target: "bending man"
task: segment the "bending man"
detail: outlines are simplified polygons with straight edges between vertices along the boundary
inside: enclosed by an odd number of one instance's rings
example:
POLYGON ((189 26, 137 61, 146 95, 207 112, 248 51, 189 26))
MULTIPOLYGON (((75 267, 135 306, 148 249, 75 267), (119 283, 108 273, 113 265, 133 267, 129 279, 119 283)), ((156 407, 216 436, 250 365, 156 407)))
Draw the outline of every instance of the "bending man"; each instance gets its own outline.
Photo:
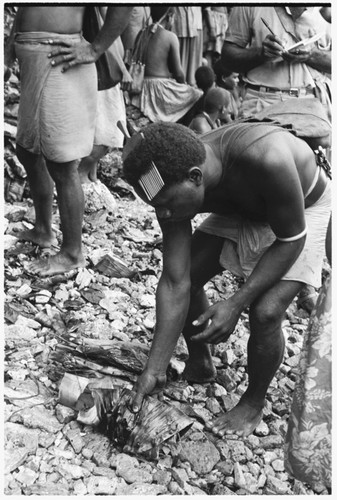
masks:
POLYGON ((156 309, 156 326, 148 361, 135 386, 136 394, 132 404, 136 412, 144 396, 162 390, 166 382, 166 370, 180 333, 183 332, 190 353, 184 374, 187 380, 201 383, 214 380, 215 372, 208 344, 225 342, 233 332, 243 310, 249 306, 250 334, 248 345, 248 387, 237 406, 210 424, 212 431, 221 435, 230 432, 247 435, 255 429, 262 416, 266 392, 283 358, 284 344, 281 323, 286 309, 305 283, 318 287, 321 283, 321 268, 324 255, 325 237, 330 214, 330 181, 322 168, 317 166, 314 153, 305 142, 278 126, 262 123, 232 123, 199 137, 179 124, 151 124, 129 141, 124 162, 124 172, 128 181, 144 201, 154 207, 163 235, 163 271, 157 288, 156 309), (246 280, 237 292, 228 299, 210 306, 202 286, 226 268, 246 280), (192 235, 191 219, 201 212, 213 212, 192 235))

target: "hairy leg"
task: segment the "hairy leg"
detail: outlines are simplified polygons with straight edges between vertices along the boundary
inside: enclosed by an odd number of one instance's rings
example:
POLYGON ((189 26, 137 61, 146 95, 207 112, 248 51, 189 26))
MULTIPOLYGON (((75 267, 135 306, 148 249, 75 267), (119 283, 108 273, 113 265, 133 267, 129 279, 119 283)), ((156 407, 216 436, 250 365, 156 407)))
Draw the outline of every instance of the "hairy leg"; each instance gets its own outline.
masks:
POLYGON ((78 162, 74 161, 60 164, 46 160, 47 167, 50 174, 55 183, 57 193, 63 239, 60 250, 57 254, 52 256, 47 260, 41 260, 31 264, 29 270, 38 273, 42 276, 46 276, 63 273, 73 269, 85 266, 85 260, 82 251, 82 226, 84 206, 84 200, 83 191, 78 172, 78 162))
POLYGON ((81 160, 78 169, 81 183, 96 182, 97 180, 97 169, 98 161, 104 156, 105 156, 108 150, 108 147, 103 145, 94 145, 91 154, 81 160))
POLYGON ((235 432, 237 434, 246 436, 253 432, 262 418, 266 392, 274 376, 282 361, 284 352, 284 338, 281 325, 285 311, 304 284, 292 281, 281 281, 250 306, 250 338, 248 342, 248 372, 249 382, 247 390, 242 396, 238 404, 233 409, 214 420, 206 426, 215 433, 221 436, 235 432))
POLYGON ((200 327, 193 326, 192 322, 205 311, 210 306, 203 287, 211 278, 223 271, 219 263, 219 257, 223 244, 223 238, 196 231, 193 236, 192 241, 192 253, 191 274, 192 288, 189 312, 184 326, 183 333, 188 348, 189 356, 184 373, 184 377, 191 382, 204 383, 215 379, 216 372, 212 360, 209 345, 201 342, 191 342, 190 337, 203 330, 204 326, 200 327))
POLYGON ((34 228, 30 230, 20 232, 18 235, 19 239, 32 242, 43 248, 47 248, 57 244, 57 240, 55 235, 52 230, 52 208, 54 184, 49 174, 44 160, 42 155, 37 155, 29 152, 17 144, 17 155, 19 160, 25 168, 30 189, 30 193, 32 198, 35 210, 35 221, 34 228))

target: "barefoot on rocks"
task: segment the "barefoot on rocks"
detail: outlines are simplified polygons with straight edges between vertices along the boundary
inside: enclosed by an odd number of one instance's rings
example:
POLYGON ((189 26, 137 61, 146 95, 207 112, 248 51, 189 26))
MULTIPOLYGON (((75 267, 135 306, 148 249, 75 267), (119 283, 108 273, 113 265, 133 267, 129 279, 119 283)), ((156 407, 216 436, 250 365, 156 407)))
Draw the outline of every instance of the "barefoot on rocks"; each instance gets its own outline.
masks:
POLYGON ((30 242, 35 244, 43 248, 49 248, 53 246, 57 246, 58 242, 56 237, 54 233, 49 234, 40 232, 34 228, 30 230, 21 231, 16 235, 18 239, 30 242))
POLYGON ((81 256, 78 260, 75 261, 67 257, 60 253, 56 253, 58 254, 51 256, 46 259, 42 259, 32 262, 27 265, 27 270, 34 274, 38 274, 42 277, 52 276, 52 275, 65 273, 74 269, 86 267, 86 263, 85 258, 81 256))
POLYGON ((206 428, 211 431, 216 435, 222 437, 226 435, 230 435, 235 434, 239 436, 245 437, 252 433, 259 424, 262 418, 263 412, 263 406, 257 406, 246 401, 240 401, 233 409, 217 418, 211 422, 206 424, 206 428))

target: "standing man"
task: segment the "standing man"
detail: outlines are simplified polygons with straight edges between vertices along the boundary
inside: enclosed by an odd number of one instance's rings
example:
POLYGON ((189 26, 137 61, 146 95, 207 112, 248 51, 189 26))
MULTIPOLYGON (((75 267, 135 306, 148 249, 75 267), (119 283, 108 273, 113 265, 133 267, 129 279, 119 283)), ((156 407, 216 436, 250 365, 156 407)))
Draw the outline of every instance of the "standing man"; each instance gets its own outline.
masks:
POLYGON ((247 435, 254 431, 262 417, 266 392, 283 358, 284 340, 281 325, 286 309, 305 283, 315 286, 321 286, 321 268, 325 250, 325 237, 330 215, 331 191, 330 181, 324 170, 316 164, 314 153, 306 143, 282 128, 263 123, 234 123, 198 137, 189 129, 178 124, 151 124, 130 140, 124 160, 124 174, 139 196, 154 208, 163 234, 163 270, 156 293, 156 326, 148 361, 143 372, 136 382, 133 409, 139 408, 144 396, 162 390, 166 382, 166 370, 179 336, 183 332, 189 351, 189 358, 185 370, 187 380, 200 383, 214 380, 215 372, 208 344, 225 342, 234 330, 242 312, 249 306, 250 336, 248 344, 248 387, 236 407, 208 425, 219 436, 231 432, 247 435), (247 280, 233 296, 210 307, 203 286, 226 268, 247 280), (213 212, 192 235, 191 220, 196 214, 213 212))
POLYGON ((330 75, 331 71, 331 26, 322 16, 318 7, 288 6, 269 7, 261 6, 250 7, 232 7, 230 15, 229 25, 222 51, 222 62, 225 69, 240 73, 244 84, 243 102, 241 108, 241 115, 246 116, 257 113, 267 106, 288 99, 312 99, 317 95, 330 113, 331 96, 329 96, 331 85, 330 75), (285 49, 299 41, 307 39, 317 34, 323 35, 316 41, 289 51, 285 49))
MULTIPOLYGON (((61 247, 57 254, 30 264, 29 270, 45 276, 67 272, 72 269, 85 266, 81 240, 84 200, 78 169, 78 161, 91 153, 94 139, 97 95, 97 75, 94 63, 119 35, 126 26, 132 7, 109 7, 104 25, 91 45, 81 35, 86 6, 27 6, 19 7, 14 23, 15 54, 19 61, 21 85, 21 95, 19 108, 17 138, 17 155, 26 170, 35 209, 36 219, 34 228, 21 234, 21 238, 47 248, 57 242, 51 226, 54 182, 56 187, 63 239, 61 247), (41 161, 41 153, 45 161, 41 161)), ((10 50, 6 50, 6 66, 10 65, 10 50)))

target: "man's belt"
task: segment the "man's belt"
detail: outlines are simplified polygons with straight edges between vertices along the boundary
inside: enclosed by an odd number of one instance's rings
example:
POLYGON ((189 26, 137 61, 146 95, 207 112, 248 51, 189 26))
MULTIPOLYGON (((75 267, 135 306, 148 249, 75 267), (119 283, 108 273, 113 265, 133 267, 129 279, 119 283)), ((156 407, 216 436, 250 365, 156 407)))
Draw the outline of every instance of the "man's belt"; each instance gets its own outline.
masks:
POLYGON ((290 96, 297 97, 308 95, 313 95, 315 94, 314 89, 309 87, 305 87, 301 88, 293 87, 286 89, 280 89, 276 88, 257 85, 255 85, 245 82, 245 86, 258 92, 273 93, 278 93, 285 94, 290 96))

